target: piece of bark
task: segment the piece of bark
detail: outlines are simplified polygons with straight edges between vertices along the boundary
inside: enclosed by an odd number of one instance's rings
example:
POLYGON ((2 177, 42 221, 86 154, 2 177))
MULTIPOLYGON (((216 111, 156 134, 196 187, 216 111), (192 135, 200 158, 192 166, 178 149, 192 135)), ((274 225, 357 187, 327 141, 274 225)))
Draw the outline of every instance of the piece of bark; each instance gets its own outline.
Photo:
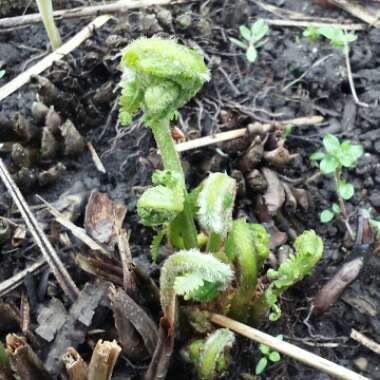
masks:
POLYGON ((268 184, 267 189, 264 195, 264 200, 270 215, 275 215, 277 212, 283 205, 285 201, 285 193, 284 189, 283 184, 278 177, 276 173, 268 168, 262 168, 262 172, 268 184))
POLYGON ((336 273, 320 290, 312 300, 313 308, 313 314, 317 315, 321 315, 337 302, 344 290, 356 279, 360 272, 363 266, 363 257, 358 257, 344 264, 336 273))
POLYGON ((48 306, 43 306, 38 315, 37 318, 39 325, 35 331, 38 335, 48 342, 51 342, 54 338, 58 330, 62 327, 65 322, 67 318, 67 312, 63 304, 56 298, 52 298, 48 306))
POLYGON ((73 347, 70 347, 67 351, 63 358, 65 364, 66 370, 70 376, 71 380, 88 380, 88 368, 87 364, 73 347))
POLYGON ((255 138, 241 159, 239 163, 239 167, 242 172, 247 173, 251 172, 254 169, 260 164, 263 158, 264 152, 264 146, 266 139, 263 140, 260 136, 256 136, 255 138))
POLYGON ((121 347, 115 341, 111 342, 99 340, 95 346, 89 367, 88 376, 88 380, 110 380, 117 360, 119 356, 121 351, 121 347))
POLYGON ((292 155, 284 145, 285 141, 279 141, 278 144, 277 148, 273 150, 264 152, 264 160, 271 165, 277 167, 283 167, 287 165, 293 160, 300 155, 296 153, 292 155))
POLYGON ((120 341, 127 356, 134 356, 141 355, 141 343, 142 341, 148 353, 152 356, 157 344, 157 326, 142 308, 120 288, 111 288, 109 295, 114 316, 115 324, 120 341), (137 341, 136 330, 139 336, 137 341))
POLYGON ((53 380, 52 376, 50 375, 37 355, 33 350, 26 342, 25 338, 12 334, 8 334, 6 338, 6 349, 12 368, 22 380, 53 380))
POLYGON ((112 201, 106 194, 95 191, 90 194, 86 208, 84 226, 88 234, 100 243, 105 245, 107 249, 113 252, 115 250, 115 246, 118 240, 118 233, 121 229, 127 211, 127 207, 121 203, 112 201))
POLYGON ((85 340, 86 334, 92 322, 92 320, 96 310, 101 302, 105 300, 108 292, 109 284, 100 281, 93 283, 87 283, 81 291, 77 299, 70 309, 69 313, 65 322, 56 335, 56 337, 50 349, 45 363, 46 367, 51 374, 56 376, 62 370, 63 364, 63 357, 66 352, 68 347, 73 347, 75 348, 85 340))

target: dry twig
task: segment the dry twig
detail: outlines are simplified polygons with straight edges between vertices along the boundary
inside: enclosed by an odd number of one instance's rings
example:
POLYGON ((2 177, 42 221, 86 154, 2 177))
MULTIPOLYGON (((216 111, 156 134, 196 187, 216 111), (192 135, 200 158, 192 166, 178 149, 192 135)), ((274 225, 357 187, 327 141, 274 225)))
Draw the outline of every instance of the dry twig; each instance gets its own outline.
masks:
POLYGON ((250 339, 259 343, 264 344, 277 351, 309 366, 315 368, 332 376, 338 379, 349 380, 369 380, 369 379, 335 363, 321 357, 287 342, 278 339, 261 331, 243 324, 221 315, 216 314, 212 314, 211 321, 216 324, 230 329, 250 339))
POLYGON ((8 171, 3 161, 0 158, 0 176, 3 182, 20 212, 36 244, 37 244, 46 260, 58 283, 69 298, 73 301, 77 298, 79 291, 71 277, 48 239, 38 223, 21 193, 8 171))
POLYGON ((76 48, 93 34, 94 30, 102 26, 112 18, 108 15, 104 15, 98 17, 84 28, 72 38, 61 46, 61 47, 53 52, 33 66, 19 75, 15 78, 0 88, 0 101, 4 100, 8 96, 16 91, 30 80, 31 76, 40 74, 54 63, 53 62, 61 60, 66 55, 76 48))
POLYGON ((377 354, 380 355, 380 344, 369 338, 365 335, 354 329, 352 329, 351 332, 350 337, 354 340, 360 343, 364 346, 366 347, 377 354))

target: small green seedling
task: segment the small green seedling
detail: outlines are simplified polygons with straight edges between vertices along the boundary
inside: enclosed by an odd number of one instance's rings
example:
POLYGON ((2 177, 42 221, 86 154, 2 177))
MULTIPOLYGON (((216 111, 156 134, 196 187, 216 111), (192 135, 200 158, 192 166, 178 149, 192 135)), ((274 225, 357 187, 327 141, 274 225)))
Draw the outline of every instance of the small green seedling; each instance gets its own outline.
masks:
POLYGON ((363 147, 359 144, 352 144, 352 142, 348 140, 340 142, 338 138, 331 134, 326 134, 323 140, 324 151, 316 152, 310 156, 310 159, 316 161, 320 161, 319 166, 322 173, 326 175, 332 175, 334 179, 337 194, 339 201, 339 205, 333 205, 331 209, 324 210, 320 215, 322 223, 327 223, 333 219, 334 215, 341 212, 345 218, 346 211, 345 213, 344 200, 350 200, 354 194, 354 189, 353 185, 342 178, 342 168, 355 168, 359 159, 364 153, 363 147))
POLYGON ((294 127, 295 126, 290 124, 286 126, 283 130, 283 138, 286 139, 287 139, 287 138, 292 132, 294 128, 294 127))
POLYGON ((320 38, 321 34, 318 27, 314 25, 309 25, 305 30, 304 29, 303 36, 314 42, 320 38))
POLYGON ((331 222, 334 218, 336 216, 340 214, 341 213, 341 209, 339 205, 336 203, 334 203, 330 208, 323 210, 320 214, 320 221, 323 223, 327 223, 331 222))
POLYGON ((249 62, 254 63, 257 59, 258 54, 257 52, 257 48, 263 45, 265 42, 263 39, 269 31, 269 27, 265 21, 260 19, 253 23, 250 28, 244 25, 240 26, 240 35, 245 41, 233 38, 230 38, 231 42, 245 50, 247 59, 249 62))
MULTIPOLYGON (((260 351, 263 355, 256 365, 255 371, 256 375, 259 375, 263 373, 271 361, 273 363, 278 362, 282 359, 281 358, 280 354, 276 351, 273 350, 269 347, 263 344, 259 344, 259 349, 260 351)), ((283 340, 283 336, 281 334, 276 336, 277 339, 282 340, 283 340)))
POLYGON ((344 52, 348 44, 357 40, 357 36, 353 33, 349 33, 342 28, 334 26, 325 26, 319 27, 312 25, 305 29, 303 36, 306 37, 312 41, 316 41, 320 37, 324 37, 329 40, 332 47, 342 50, 344 52))

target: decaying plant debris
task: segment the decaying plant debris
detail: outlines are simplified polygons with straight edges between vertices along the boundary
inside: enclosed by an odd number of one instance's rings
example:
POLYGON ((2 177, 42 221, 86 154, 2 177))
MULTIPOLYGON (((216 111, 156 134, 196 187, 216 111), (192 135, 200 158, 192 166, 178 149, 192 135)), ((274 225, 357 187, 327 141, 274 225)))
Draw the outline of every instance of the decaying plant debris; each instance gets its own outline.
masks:
MULTIPOLYGON (((31 235, 26 221, 3 187, 0 202, 0 342, 4 343, 5 360, 0 346, 0 379, 69 379, 76 380, 253 378, 260 355, 256 344, 247 342, 211 321, 215 312, 232 317, 302 347, 370 378, 376 378, 377 352, 373 348, 379 340, 379 221, 378 167, 380 162, 377 102, 379 32, 369 10, 376 9, 377 3, 344 1, 316 2, 236 1, 211 0, 138 9, 116 17, 74 51, 32 79, 29 84, 2 101, 0 119, 0 157, 79 291, 66 294, 50 271, 31 235), (161 74, 131 90, 130 70, 137 70, 139 78, 151 79, 158 66, 157 60, 150 72, 135 66, 123 54, 140 36, 172 38, 205 57, 206 71, 190 84, 181 80, 173 68, 172 76, 161 74), (355 195, 347 202, 346 219, 340 217, 328 224, 319 224, 319 213, 334 203, 334 189, 308 157, 320 149, 322 138, 328 133, 362 146, 364 151, 355 168, 349 168, 342 177, 355 187, 355 195), (347 77, 344 55, 332 50, 324 40, 307 41, 296 26, 315 26, 315 22, 352 25, 349 14, 359 7, 361 20, 349 56, 352 78, 347 77), (240 38, 239 26, 252 26, 260 18, 269 26, 255 62, 248 63, 245 54, 229 40, 240 38), (164 132, 175 140, 182 157, 182 167, 169 159, 160 139, 158 121, 169 122, 163 116, 179 108, 179 115, 164 132), (242 130, 238 138, 196 144, 197 139, 242 130), (131 109, 121 100, 122 115, 118 121, 119 94, 136 96, 131 109), (298 271, 286 269, 303 255, 314 257, 306 267, 300 264, 298 271), (167 202, 162 209, 155 208, 162 199, 151 196, 158 187, 167 202), (221 229, 205 213, 225 220, 221 229), (359 103, 352 97, 349 80, 353 80, 359 103), (317 235, 323 239, 324 253, 317 266, 322 251, 317 235), (182 142, 193 144, 189 150, 180 148, 182 142), (133 117, 141 104, 144 114, 133 117), (163 87, 158 86, 158 77, 166 81, 163 87), (186 96, 171 84, 172 78, 186 96), (232 203, 222 203, 224 193, 232 203), (353 238, 346 234, 348 222, 353 238), (315 236, 303 231, 315 229, 315 236), (222 204, 222 209, 206 206, 222 204), (283 121, 303 120, 294 124, 283 121), (209 267, 212 275, 202 270, 209 267)), ((49 44, 41 24, 3 32, 0 38, 1 68, 5 70, 2 85, 38 61, 49 44)), ((330 378, 282 355, 282 360, 269 365, 259 378, 330 378)), ((89 20, 56 20, 64 42, 79 31, 89 20)), ((9 15, 9 4, 0 10, 8 16, 20 14, 17 3, 9 15)), ((56 2, 55 8, 78 6, 78 1, 56 2)), ((168 60, 161 69, 166 71, 172 66, 168 60)))

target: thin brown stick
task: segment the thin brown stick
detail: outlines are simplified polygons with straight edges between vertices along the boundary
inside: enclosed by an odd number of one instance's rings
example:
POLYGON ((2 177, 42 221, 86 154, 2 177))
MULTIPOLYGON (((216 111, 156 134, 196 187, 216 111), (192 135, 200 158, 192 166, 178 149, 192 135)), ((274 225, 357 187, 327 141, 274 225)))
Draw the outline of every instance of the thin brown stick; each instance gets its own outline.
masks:
POLYGON ((345 42, 345 46, 344 50, 346 65, 348 78, 351 91, 353 98, 355 102, 358 106, 367 107, 369 107, 369 105, 360 101, 357 94, 352 74, 351 64, 349 54, 349 46, 346 40, 345 42))
MULTIPOLYGON (((71 9, 61 10, 54 11, 54 17, 57 19, 80 18, 98 16, 104 14, 121 13, 125 13, 133 9, 148 7, 154 5, 163 5, 181 3, 192 1, 197 1, 195 0, 179 0, 175 1, 171 0, 121 0, 113 3, 94 6, 79 7, 71 9)), ((41 22, 41 16, 38 12, 34 14, 28 14, 20 16, 4 18, 0 19, 0 31, 4 28, 13 28, 41 22)))
POLYGON ((380 27, 380 23, 377 17, 376 12, 371 12, 365 7, 356 2, 349 0, 329 0, 329 2, 344 10, 349 13, 354 17, 358 18, 372 26, 376 27, 380 27))
POLYGON ((331 26, 345 29, 355 31, 365 30, 369 27, 365 24, 355 23, 343 23, 334 21, 330 22, 309 21, 305 21, 288 19, 276 19, 264 18, 268 25, 283 27, 289 27, 306 28, 310 26, 318 27, 331 26))
MULTIPOLYGON (((224 132, 214 135, 200 138, 192 140, 182 143, 176 145, 177 152, 182 152, 190 150, 196 149, 210 145, 242 137, 247 133, 247 128, 240 129, 224 132)), ((284 126, 288 125, 301 126, 305 126, 319 124, 325 120, 320 116, 311 116, 309 117, 303 117, 289 120, 279 121, 273 122, 273 126, 274 125, 284 126)), ((270 127, 272 124, 260 124, 263 128, 270 127)))
POLYGON ((369 380, 369 379, 337 364, 287 342, 278 339, 261 331, 243 324, 221 315, 215 314, 211 314, 211 321, 216 324, 230 329, 250 339, 259 343, 264 344, 277 351, 309 366, 315 368, 332 376, 338 379, 349 380, 369 380))
POLYGON ((73 301, 77 298, 79 291, 71 277, 53 247, 35 218, 29 207, 17 186, 14 182, 1 158, 0 160, 0 176, 18 209, 36 244, 37 244, 46 260, 58 283, 69 298, 73 301))
POLYGON ((360 343, 364 346, 366 347, 377 354, 380 355, 380 344, 369 338, 365 335, 354 329, 352 329, 351 332, 350 337, 354 340, 360 343))
POLYGON ((55 221, 57 222, 66 228, 76 237, 89 247, 90 249, 101 252, 103 254, 110 256, 110 253, 101 245, 87 235, 84 229, 77 226, 68 219, 59 211, 51 204, 38 195, 36 196, 46 205, 49 212, 55 217, 55 221))
POLYGON ((53 52, 33 66, 19 75, 15 78, 0 88, 0 101, 4 100, 8 96, 12 94, 29 81, 32 75, 38 75, 51 66, 53 62, 61 60, 66 55, 76 48, 93 34, 94 30, 102 26, 112 18, 108 15, 104 15, 98 17, 84 28, 72 38, 61 46, 61 47, 53 52))
POLYGON ((9 293, 11 291, 15 289, 23 283, 26 276, 31 273, 37 273, 41 271, 46 265, 46 261, 45 258, 41 258, 40 260, 33 264, 28 267, 22 271, 4 281, 0 283, 0 297, 2 297, 9 293))

